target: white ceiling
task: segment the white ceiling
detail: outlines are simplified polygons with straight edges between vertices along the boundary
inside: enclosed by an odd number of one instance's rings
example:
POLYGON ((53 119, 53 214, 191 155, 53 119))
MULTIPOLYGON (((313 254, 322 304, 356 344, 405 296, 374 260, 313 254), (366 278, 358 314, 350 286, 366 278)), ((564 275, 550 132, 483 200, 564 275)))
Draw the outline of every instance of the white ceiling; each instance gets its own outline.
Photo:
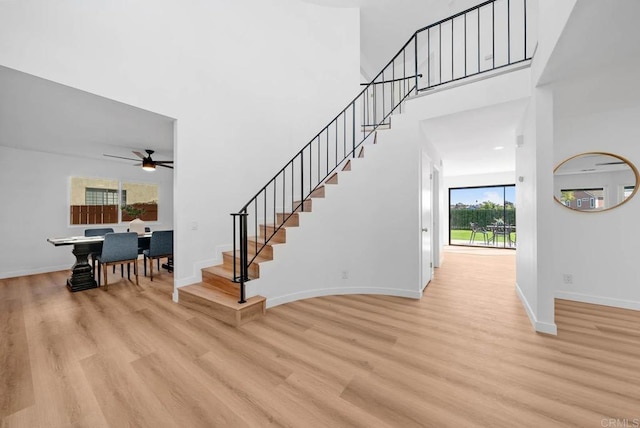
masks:
POLYGON ((605 70, 614 64, 619 67, 626 65, 636 67, 640 66, 640 26, 637 21, 640 13, 640 1, 636 0, 596 1, 578 1, 567 23, 566 29, 560 37, 547 66, 540 80, 540 85, 551 82, 593 73, 598 70, 605 70))
MULTIPOLYGON (((173 151, 173 119, 0 66, 0 145, 48 152, 69 154, 85 157, 102 158, 103 153, 134 158, 132 150, 152 149, 156 151, 155 159, 171 159, 173 151)), ((336 7, 359 7, 361 16, 361 68, 365 76, 373 76, 382 68, 417 29, 473 6, 479 0, 302 0, 321 5, 336 7)), ((515 109, 495 109, 491 111, 468 113, 426 122, 425 126, 430 129, 429 135, 441 151, 447 175, 510 170, 514 169, 513 143, 505 143, 513 134, 515 109), (489 151, 498 144, 506 147, 503 151, 489 151)))
MULTIPOLYGON (((65 154, 93 158, 104 158, 103 153, 133 158, 132 150, 152 149, 159 153, 153 156, 158 160, 171 159, 173 151, 173 119, 14 70, 0 66, 0 145, 44 152, 65 154)), ((115 159, 109 159, 115 162, 129 162, 115 159)))
POLYGON ((423 121, 422 125, 427 137, 437 148, 443 160, 444 176, 454 176, 515 171, 516 128, 525 110, 528 100, 524 99, 479 109, 449 115, 423 121), (497 151, 496 147, 504 147, 497 151))

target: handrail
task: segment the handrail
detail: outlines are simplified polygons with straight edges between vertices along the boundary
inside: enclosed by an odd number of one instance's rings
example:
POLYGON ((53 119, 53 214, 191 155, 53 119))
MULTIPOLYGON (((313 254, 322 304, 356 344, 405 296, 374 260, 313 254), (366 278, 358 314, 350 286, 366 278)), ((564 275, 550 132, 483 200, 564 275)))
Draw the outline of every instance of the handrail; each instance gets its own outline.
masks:
POLYGON ((416 46, 419 50, 425 44, 428 53, 420 65, 416 64, 416 73, 421 72, 427 76, 424 86, 418 86, 418 91, 423 91, 483 73, 530 60, 531 56, 527 36, 527 0, 489 0, 418 30, 413 34, 417 37, 416 46), (496 45, 496 40, 500 41, 502 45, 496 45))
MULTIPOLYGON (((412 79, 416 77, 417 76, 410 76, 408 77, 399 78, 397 79, 387 80, 380 82, 374 82, 364 83, 360 83, 360 86, 367 86, 371 84, 372 83, 377 85, 378 84, 382 84, 389 83, 397 81, 400 81, 408 79, 412 79)), ((416 75, 421 78, 422 76, 422 74, 420 74, 416 75)))
POLYGON ((496 7, 496 0, 490 0, 416 31, 364 89, 302 148, 236 213, 232 213, 233 223, 234 281, 240 284, 240 303, 245 303, 245 282, 250 281, 249 268, 267 244, 281 240, 279 233, 294 213, 305 210, 305 201, 350 158, 355 158, 357 151, 381 125, 390 125, 386 120, 397 111, 402 111, 402 106, 409 96, 440 85, 530 59, 527 47, 526 0, 505 0, 496 7), (506 26, 506 53, 496 47, 496 8, 500 19, 501 14, 506 16, 506 21, 498 24, 506 26), (522 24, 523 49, 514 51, 512 41, 518 34, 511 28, 522 24), (482 16, 491 7, 491 31, 482 16), (513 17, 519 6, 522 10, 522 23, 513 17), (491 59, 491 65, 483 65, 480 59, 482 54, 491 59), (475 27, 476 34, 471 33, 474 43, 469 43, 468 27, 475 27), (490 35, 491 51, 481 45, 490 35), (443 46, 443 28, 451 35, 443 46), (437 31, 437 46, 432 46, 432 33, 437 31), (476 67, 470 67, 469 55, 472 54, 476 67), (443 58, 448 56, 451 63, 443 64, 443 58), (249 232, 256 238, 249 244, 249 232), (462 66, 459 60, 460 56, 465 57, 462 66), (426 40, 426 53, 421 47, 426 40), (235 256, 239 250, 239 263, 235 256), (496 63, 496 55, 502 58, 496 63))

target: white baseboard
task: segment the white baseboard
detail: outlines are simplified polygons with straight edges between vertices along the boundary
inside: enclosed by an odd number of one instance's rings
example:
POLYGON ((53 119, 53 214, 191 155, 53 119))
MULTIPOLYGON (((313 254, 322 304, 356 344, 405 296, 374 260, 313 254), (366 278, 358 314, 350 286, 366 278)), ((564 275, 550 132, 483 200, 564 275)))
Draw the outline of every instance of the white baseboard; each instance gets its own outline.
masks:
POLYGON ((40 268, 27 269, 7 272, 0 272, 0 279, 12 278, 16 277, 32 275, 53 272, 62 271, 66 270, 71 272, 71 265, 67 264, 66 265, 52 266, 40 268))
POLYGON ((542 322, 538 321, 536 316, 529 304, 529 303, 524 294, 516 282, 516 290, 517 294, 523 305, 525 309, 529 319, 533 327, 536 332, 554 335, 557 335, 557 327, 555 323, 550 323, 542 322))
POLYGON ((580 302, 585 303, 601 305, 619 308, 636 310, 640 310, 640 302, 636 301, 611 298, 607 297, 590 295, 572 292, 560 291, 556 291, 555 298, 580 302))
POLYGON ((373 288, 334 288, 307 290, 276 297, 267 297, 266 307, 269 308, 294 301, 317 297, 333 295, 366 294, 375 294, 418 299, 422 298, 422 293, 416 290, 403 290, 395 289, 373 288))

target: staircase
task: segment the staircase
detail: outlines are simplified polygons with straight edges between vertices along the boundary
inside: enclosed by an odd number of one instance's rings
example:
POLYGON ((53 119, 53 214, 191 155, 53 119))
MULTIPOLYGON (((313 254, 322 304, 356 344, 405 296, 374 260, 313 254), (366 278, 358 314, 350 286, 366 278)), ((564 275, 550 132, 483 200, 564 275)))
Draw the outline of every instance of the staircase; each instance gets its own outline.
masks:
POLYGON ((411 96, 452 82, 530 60, 527 38, 527 0, 496 1, 490 0, 417 31, 374 79, 324 128, 309 142, 233 216, 233 250, 222 254, 222 264, 201 270, 203 282, 178 288, 180 303, 231 325, 236 326, 261 317, 266 313, 266 299, 258 295, 245 298, 245 283, 260 278, 261 265, 273 261, 275 246, 284 245, 287 239, 287 229, 300 226, 300 212, 311 212, 313 198, 325 198, 325 187, 338 184, 338 173, 351 171, 351 159, 364 156, 364 142, 376 141, 377 131, 390 128, 392 114, 401 113, 405 102, 411 96), (496 37, 504 37, 503 43, 496 43, 496 37))
MULTIPOLYGON (((254 296, 246 299, 246 303, 238 303, 239 284, 234 281, 234 265, 240 264, 240 251, 227 251, 222 253, 223 263, 202 269, 202 282, 178 288, 180 304, 207 315, 232 326, 238 326, 261 317, 266 313, 266 299, 261 296, 254 296)), ((273 246, 286 244, 286 229, 300 226, 300 212, 312 212, 312 203, 314 198, 325 198, 325 185, 338 185, 338 172, 331 175, 323 184, 314 190, 304 202, 294 201, 292 205, 292 211, 276 213, 276 228, 271 224, 261 224, 259 229, 261 233, 256 237, 248 237, 247 254, 253 259, 248 268, 249 279, 254 280, 260 278, 260 265, 273 260, 273 246), (265 237, 270 240, 265 244, 265 237)), ((351 161, 347 160, 340 171, 346 172, 351 171, 351 161)), ((358 157, 364 157, 364 148, 360 149, 358 157)))

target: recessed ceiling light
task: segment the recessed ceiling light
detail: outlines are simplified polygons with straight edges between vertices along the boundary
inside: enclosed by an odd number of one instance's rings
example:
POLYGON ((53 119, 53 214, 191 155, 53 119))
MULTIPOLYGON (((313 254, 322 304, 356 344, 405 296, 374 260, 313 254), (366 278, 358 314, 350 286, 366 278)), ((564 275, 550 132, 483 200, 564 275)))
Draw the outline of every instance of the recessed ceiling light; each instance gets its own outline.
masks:
POLYGON ((504 146, 497 146, 492 149, 496 150, 500 150, 504 149, 504 146))

